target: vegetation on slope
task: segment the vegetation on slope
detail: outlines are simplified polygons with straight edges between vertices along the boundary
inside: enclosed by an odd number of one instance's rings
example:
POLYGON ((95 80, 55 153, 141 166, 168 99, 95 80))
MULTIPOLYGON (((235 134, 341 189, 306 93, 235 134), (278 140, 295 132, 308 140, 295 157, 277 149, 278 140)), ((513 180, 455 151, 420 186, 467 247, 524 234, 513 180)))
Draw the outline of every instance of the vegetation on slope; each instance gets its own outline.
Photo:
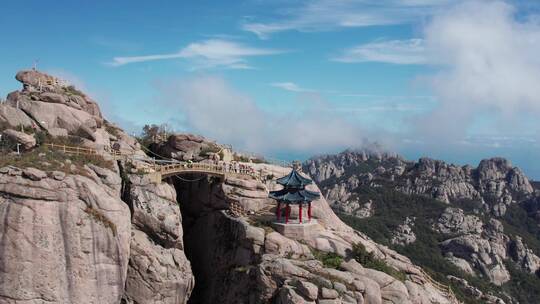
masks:
POLYGON ((59 151, 52 150, 43 145, 45 143, 52 143, 60 145, 69 145, 73 146, 80 145, 76 137, 59 137, 53 138, 43 132, 37 132, 35 135, 37 142, 39 145, 29 151, 25 151, 20 154, 15 154, 16 147, 16 143, 5 138, 0 144, 0 153, 2 156, 0 159, 0 167, 13 166, 21 168, 30 167, 46 171, 61 171, 65 173, 87 175, 84 169, 84 165, 91 164, 104 168, 114 169, 113 162, 105 159, 99 155, 86 155, 82 154, 78 155, 70 154, 66 154, 59 151), (75 166, 75 170, 73 172, 66 160, 75 166))
MULTIPOLYGON (((485 293, 489 293, 505 298, 504 293, 509 294, 522 303, 540 303, 540 279, 533 275, 525 273, 509 265, 509 269, 513 279, 501 287, 497 287, 489 282, 487 278, 475 277, 466 274, 445 259, 438 244, 446 238, 432 230, 433 220, 438 218, 448 205, 433 199, 416 195, 407 195, 385 187, 374 188, 366 186, 360 186, 355 193, 361 201, 373 200, 375 208, 375 214, 371 217, 363 219, 344 214, 339 214, 340 218, 352 227, 365 233, 377 242, 388 246, 411 259, 414 263, 421 266, 436 280, 451 286, 460 300, 466 303, 476 303, 474 299, 466 295, 464 290, 447 279, 447 275, 457 276, 465 279, 485 293), (406 246, 392 245, 390 241, 392 233, 398 225, 402 224, 407 217, 416 217, 413 229, 417 239, 414 243, 406 246)), ((511 206, 504 218, 500 219, 504 223, 506 234, 524 236, 524 241, 531 246, 539 243, 538 238, 540 228, 532 223, 530 217, 518 206, 511 206)), ((469 203, 474 207, 473 201, 469 203)))

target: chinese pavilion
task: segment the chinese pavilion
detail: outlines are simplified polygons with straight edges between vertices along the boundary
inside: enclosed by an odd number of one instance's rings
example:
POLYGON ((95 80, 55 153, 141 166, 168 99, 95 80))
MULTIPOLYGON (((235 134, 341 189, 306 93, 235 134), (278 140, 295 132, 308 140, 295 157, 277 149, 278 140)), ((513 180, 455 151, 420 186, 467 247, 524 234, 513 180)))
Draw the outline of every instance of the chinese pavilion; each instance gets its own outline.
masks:
POLYGON ((298 205, 299 211, 299 223, 302 223, 302 209, 304 204, 308 204, 308 220, 311 221, 311 202, 316 199, 320 198, 320 194, 316 192, 310 191, 305 189, 306 186, 312 183, 311 179, 304 177, 294 167, 289 175, 277 179, 277 183, 283 186, 283 189, 270 192, 269 197, 277 201, 276 217, 278 222, 281 220, 282 212, 282 205, 285 205, 285 223, 288 224, 291 211, 291 205, 298 205))

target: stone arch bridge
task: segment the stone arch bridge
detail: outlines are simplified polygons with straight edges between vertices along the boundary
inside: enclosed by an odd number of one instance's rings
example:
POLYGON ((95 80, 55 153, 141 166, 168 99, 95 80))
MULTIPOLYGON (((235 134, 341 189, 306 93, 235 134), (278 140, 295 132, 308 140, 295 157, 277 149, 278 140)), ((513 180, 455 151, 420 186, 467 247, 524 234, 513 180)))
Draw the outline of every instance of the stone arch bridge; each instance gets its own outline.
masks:
MULTIPOLYGON (((147 172, 151 181, 155 183, 159 183, 165 178, 182 174, 196 173, 205 174, 218 177, 224 179, 228 176, 246 176, 256 178, 260 177, 261 172, 255 171, 251 166, 232 166, 231 163, 222 163, 218 164, 169 161, 162 161, 146 158, 141 158, 138 160, 149 162, 152 171, 147 172)), ((53 150, 61 151, 68 154, 83 155, 101 155, 105 154, 110 156, 116 160, 122 160, 137 159, 137 157, 132 151, 121 151, 109 149, 105 149, 101 151, 96 149, 82 147, 53 144, 46 144, 44 145, 53 150)))

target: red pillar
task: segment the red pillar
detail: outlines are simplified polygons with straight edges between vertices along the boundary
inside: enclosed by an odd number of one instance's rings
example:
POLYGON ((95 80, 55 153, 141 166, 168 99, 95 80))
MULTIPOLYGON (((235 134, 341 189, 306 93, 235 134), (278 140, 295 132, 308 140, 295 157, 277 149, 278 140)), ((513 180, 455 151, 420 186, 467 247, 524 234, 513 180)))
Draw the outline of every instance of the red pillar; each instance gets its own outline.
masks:
POLYGON ((308 205, 308 218, 310 222, 311 220, 311 216, 312 218, 311 212, 312 208, 311 210, 311 202, 309 202, 308 205))
POLYGON ((286 207, 285 223, 287 224, 289 220, 290 212, 290 207, 288 203, 286 207))
POLYGON ((281 217, 281 204, 279 201, 277 205, 276 216, 278 222, 279 222, 281 217))
POLYGON ((299 206, 299 223, 302 223, 302 203, 300 203, 299 206))

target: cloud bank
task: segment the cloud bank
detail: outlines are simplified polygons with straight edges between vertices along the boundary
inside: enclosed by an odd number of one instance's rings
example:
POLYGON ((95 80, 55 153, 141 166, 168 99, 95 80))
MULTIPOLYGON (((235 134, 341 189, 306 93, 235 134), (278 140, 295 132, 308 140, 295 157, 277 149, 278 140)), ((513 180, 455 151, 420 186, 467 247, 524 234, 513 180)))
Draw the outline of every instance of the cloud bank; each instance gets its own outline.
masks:
POLYGON ((538 54, 540 50, 540 23, 534 18, 519 20, 515 8, 503 1, 473 1, 458 6, 434 17, 432 22, 424 29, 426 59, 439 67, 438 72, 425 78, 433 90, 440 104, 435 110, 417 121, 417 132, 432 139, 455 139, 464 137, 479 124, 491 124, 494 133, 512 134, 517 131, 523 134, 530 132, 525 127, 527 118, 531 113, 540 114, 540 58, 538 54))
POLYGON ((312 151, 312 154, 358 146, 362 141, 360 128, 354 124, 348 122, 339 115, 326 112, 327 106, 324 100, 314 100, 294 113, 278 113, 266 111, 259 107, 253 99, 235 89, 222 78, 211 76, 207 76, 164 82, 158 86, 160 94, 157 101, 171 109, 171 113, 177 111, 183 117, 175 117, 181 122, 177 125, 192 132, 199 133, 222 142, 232 144, 239 149, 263 153, 283 152, 284 146, 290 152, 303 152, 312 151))
POLYGON ((419 38, 404 40, 380 40, 346 49, 334 60, 345 63, 380 62, 395 64, 423 64, 431 66, 435 72, 419 76, 417 83, 424 83, 431 89, 438 104, 433 110, 410 119, 413 131, 413 136, 434 144, 459 144, 469 135, 479 132, 490 134, 530 134, 539 132, 538 123, 531 123, 534 115, 540 114, 540 24, 538 16, 518 16, 516 8, 504 1, 467 1, 435 14, 422 30, 419 38))

